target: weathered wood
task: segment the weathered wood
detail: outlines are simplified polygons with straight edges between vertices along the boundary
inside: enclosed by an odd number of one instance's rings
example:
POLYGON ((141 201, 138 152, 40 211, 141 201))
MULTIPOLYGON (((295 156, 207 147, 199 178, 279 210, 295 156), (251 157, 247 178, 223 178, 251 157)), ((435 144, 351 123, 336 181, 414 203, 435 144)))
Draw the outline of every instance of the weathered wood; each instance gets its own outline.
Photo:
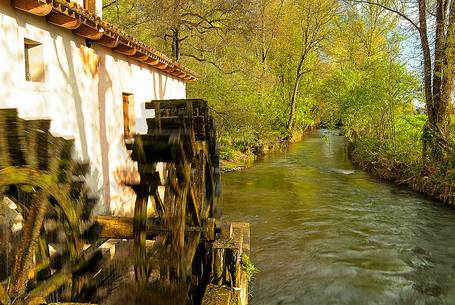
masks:
POLYGON ((232 238, 233 232, 233 228, 232 223, 226 222, 225 222, 221 224, 221 234, 220 239, 223 240, 228 240, 232 238))
POLYGON ((191 159, 193 152, 191 146, 189 145, 191 142, 191 138, 190 134, 180 133, 177 140, 170 134, 161 133, 159 134, 155 134, 136 136, 134 142, 135 143, 127 144, 127 148, 133 151, 132 157, 134 161, 139 161, 135 155, 135 151, 140 148, 137 142, 140 138, 142 142, 142 148, 144 152, 145 160, 140 163, 139 171, 143 164, 147 163, 152 164, 158 162, 182 162, 184 158, 191 159))
POLYGON ((204 234, 203 238, 208 241, 214 241, 215 239, 215 228, 216 222, 215 218, 208 218, 205 224, 205 227, 204 234))
POLYGON ((229 288, 225 287, 220 287, 212 285, 208 285, 204 296, 202 301, 202 305, 231 305, 232 295, 231 291, 229 288))
POLYGON ((196 226, 201 226, 201 224, 200 205, 202 204, 202 201, 197 198, 196 196, 193 188, 191 188, 189 192, 189 198, 186 200, 189 200, 189 211, 192 215, 192 218, 196 226))
POLYGON ((52 4, 49 3, 49 1, 37 0, 12 0, 12 5, 16 8, 38 16, 45 16, 49 14, 52 10, 52 4))
POLYGON ((98 304, 92 303, 86 303, 70 302, 54 302, 50 303, 46 303, 46 305, 96 305, 98 304))
MULTIPOLYGON (((87 237, 92 234, 88 221, 96 200, 88 196, 83 176, 89 168, 72 159, 74 141, 52 136, 49 132, 50 120, 23 120, 18 118, 16 110, 0 110, 0 141, 2 145, 1 151, 7 156, 1 156, 0 173, 0 186, 5 193, 1 194, 0 198, 8 197, 16 204, 18 213, 23 217, 22 239, 16 246, 16 255, 13 268, 8 268, 4 276, 8 276, 8 298, 19 304, 44 304, 47 296, 64 286, 70 287, 74 284, 72 274, 89 264, 94 257, 83 251, 84 244, 90 243, 87 237), (56 251, 55 256, 51 258, 49 252, 50 242, 56 251), (51 264, 57 270, 52 275, 50 268, 51 264), (68 259, 61 258, 68 255, 68 259)), ((5 303, 6 297, 2 295, 0 303, 5 303)), ((79 274, 77 281, 83 276, 79 274)))
POLYGON ((242 254, 244 254, 248 256, 250 256, 250 246, 251 248, 250 239, 251 232, 250 229, 250 225, 249 223, 241 222, 233 222, 233 226, 236 227, 240 227, 242 230, 242 236, 243 234, 242 243, 242 254))
POLYGON ((141 186, 134 186, 133 188, 137 196, 135 205, 133 223, 134 246, 135 258, 135 271, 136 279, 141 285, 145 285, 148 277, 147 274, 146 249, 146 240, 147 203, 149 188, 151 187, 141 186))
POLYGON ((155 101, 145 103, 146 110, 147 109, 157 109, 156 106, 160 104, 160 109, 165 109, 184 108, 187 106, 187 102, 191 102, 193 105, 193 107, 197 107, 202 109, 206 109, 208 108, 207 103, 207 101, 200 99, 171 99, 167 100, 153 100, 155 101))
POLYGON ((203 100, 191 99, 183 99, 181 100, 173 100, 157 101, 146 103, 146 109, 155 109, 155 117, 147 120, 149 131, 156 130, 192 130, 197 141, 208 141, 210 137, 208 132, 211 128, 207 102, 203 100))
POLYGON ((62 270, 55 273, 48 279, 35 288, 27 295, 28 302, 26 303, 30 305, 35 304, 43 304, 42 300, 64 285, 71 283, 72 279, 72 275, 70 270, 62 270))
POLYGON ((75 211, 67 194, 61 191, 56 182, 54 175, 48 173, 27 168, 8 167, 0 170, 0 186, 13 185, 30 185, 44 190, 59 203, 62 211, 65 215, 72 228, 76 229, 78 226, 78 219, 76 216, 75 211))
MULTIPOLYGON (((198 285, 206 285, 210 280, 214 264, 216 276, 221 284, 226 281, 226 276, 231 276, 226 266, 225 252, 228 246, 219 247, 212 252, 210 246, 210 255, 197 255, 197 249, 201 249, 201 240, 215 241, 215 223, 213 219, 215 191, 214 170, 218 168, 218 158, 211 155, 217 153, 215 136, 212 121, 208 115, 208 109, 207 102, 200 100, 171 100, 169 101, 154 101, 146 104, 146 108, 155 110, 155 117, 147 120, 148 130, 147 135, 137 135, 127 141, 127 149, 132 151, 132 159, 138 162, 138 171, 141 176, 141 185, 150 187, 148 196, 153 197, 158 213, 162 219, 161 226, 152 228, 147 223, 146 230, 147 239, 151 231, 156 229, 169 233, 157 235, 162 241, 157 244, 162 244, 165 265, 160 265, 160 280, 174 280, 187 282, 189 278, 187 272, 192 268, 191 291, 198 292, 200 296, 204 290, 198 285), (149 167, 157 162, 165 162, 164 200, 162 201, 154 188, 160 181, 143 181, 144 168, 149 167), (202 275, 202 264, 204 264, 204 275, 202 275), (196 280, 199 273, 200 281, 196 280), (212 253, 215 257, 210 259, 212 253)), ((164 65, 158 68, 166 69, 174 67, 164 65)), ((238 255, 234 257, 234 262, 239 262, 238 255)), ((240 264, 233 263, 234 267, 240 264)), ((237 275, 234 270, 232 274, 237 275)), ((139 188, 136 193, 140 192, 139 188)))
POLYGON ((212 282, 216 285, 221 285, 224 283, 225 275, 225 255, 224 257, 225 252, 223 248, 216 248, 218 249, 214 249, 213 266, 213 278, 212 282))
POLYGON ((92 40, 99 40, 104 34, 97 29, 96 27, 94 28, 81 24, 78 28, 73 30, 73 34, 74 32, 75 34, 92 40))
POLYGON ((11 301, 5 289, 4 288, 2 283, 0 283, 0 305, 7 305, 11 304, 11 301))
MULTIPOLYGON (((107 216, 96 216, 94 220, 102 226, 99 236, 100 238, 111 239, 134 239, 133 228, 133 218, 129 217, 107 216)), ((160 217, 155 217, 153 218, 147 218, 146 233, 146 239, 154 239, 158 234, 169 231, 169 228, 163 226, 160 217)), ((214 226, 205 226, 201 227, 189 226, 185 226, 185 232, 205 232, 203 236, 214 236, 214 226), (212 232, 208 232, 211 228, 212 232)))
POLYGON ((18 249, 11 279, 11 283, 9 287, 9 293, 15 295, 24 293, 28 279, 28 274, 29 270, 32 266, 33 259, 44 219, 48 206, 48 199, 46 193, 40 193, 35 198, 23 229, 23 239, 18 249))
POLYGON ((96 305, 98 304, 92 303, 87 303, 71 302, 54 302, 50 303, 46 303, 46 305, 96 305))
POLYGON ((225 254, 226 266, 227 272, 229 272, 229 281, 232 287, 240 287, 241 277, 240 279, 241 273, 241 263, 240 265, 241 249, 236 249, 230 248, 225 250, 225 254))
POLYGON ((80 20, 75 18, 75 16, 68 16, 64 14, 62 14, 56 11, 52 11, 46 16, 46 20, 50 23, 68 29, 76 29, 80 26, 81 22, 80 20))
POLYGON ((220 238, 213 243, 214 258, 213 267, 213 276, 212 283, 216 285, 228 285, 232 287, 242 287, 242 279, 241 256, 244 250, 249 254, 249 225, 242 223, 223 223, 221 226, 221 231, 220 238))
POLYGON ((100 216, 95 217, 95 221, 102 225, 102 229, 99 235, 100 238, 117 239, 133 239, 133 218, 125 217, 100 216))

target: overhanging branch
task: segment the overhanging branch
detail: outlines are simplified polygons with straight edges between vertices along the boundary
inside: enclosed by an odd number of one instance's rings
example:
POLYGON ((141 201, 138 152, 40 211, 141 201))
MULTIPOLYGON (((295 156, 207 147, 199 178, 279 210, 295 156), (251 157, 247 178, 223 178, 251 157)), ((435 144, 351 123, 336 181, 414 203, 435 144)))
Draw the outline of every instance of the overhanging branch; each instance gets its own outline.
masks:
POLYGON ((360 3, 374 5, 382 8, 390 12, 394 13, 398 15, 410 23, 416 30, 420 32, 420 28, 414 21, 404 14, 399 11, 392 8, 386 6, 377 2, 374 2, 366 0, 352 0, 352 2, 356 3, 360 3))
POLYGON ((201 58, 191 54, 183 54, 182 52, 181 56, 184 56, 192 58, 200 62, 204 62, 208 63, 212 65, 219 70, 225 74, 233 74, 237 73, 241 71, 241 69, 234 70, 230 71, 226 71, 213 61, 203 58, 201 58))

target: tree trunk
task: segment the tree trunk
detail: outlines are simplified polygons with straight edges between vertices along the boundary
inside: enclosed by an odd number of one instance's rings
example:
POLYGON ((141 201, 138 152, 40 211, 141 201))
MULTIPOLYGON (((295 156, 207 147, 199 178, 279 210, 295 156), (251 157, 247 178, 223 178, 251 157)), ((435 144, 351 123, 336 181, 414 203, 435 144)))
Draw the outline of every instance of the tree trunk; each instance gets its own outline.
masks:
POLYGON ((288 139, 291 140, 294 126, 296 107, 297 98, 298 94, 298 90, 300 82, 302 75, 298 74, 294 84, 293 93, 291 98, 290 107, 290 112, 287 124, 288 139))
POLYGON ((418 25, 413 22, 410 18, 399 12, 393 9, 369 0, 358 0, 361 2, 377 5, 390 11, 396 13, 411 23, 418 30, 421 43, 423 58, 423 70, 424 90, 427 114, 428 118, 423 130, 422 143, 422 155, 424 163, 428 161, 439 161, 447 159, 450 156, 452 148, 450 126, 450 117, 452 110, 452 98, 455 74, 455 0, 437 0, 436 23, 436 32, 430 36, 435 38, 434 51, 434 62, 432 62, 432 57, 430 45, 428 37, 426 0, 418 0, 418 25))
POLYGON ((451 97, 453 86, 453 65, 454 57, 453 53, 454 43, 453 39, 455 7, 455 1, 452 1, 451 8, 445 7, 446 1, 442 0, 437 1, 435 52, 434 66, 432 66, 431 57, 431 53, 429 45, 426 20, 426 5, 425 0, 419 0, 419 32, 421 41, 424 63, 424 89, 428 119, 423 131, 423 148, 422 153, 424 162, 435 160, 445 160, 449 155, 451 150, 450 123, 450 117, 451 97), (449 12, 449 17, 447 31, 446 29, 447 19, 446 21, 447 11, 449 12))
POLYGON ((294 126, 296 109, 297 103, 298 91, 300 83, 301 80, 304 73, 302 72, 305 62, 306 57, 308 53, 308 49, 306 45, 301 55, 298 67, 297 67, 295 83, 294 84, 293 92, 290 103, 290 112, 287 124, 287 131, 288 135, 287 139, 290 140, 292 139, 292 135, 294 126))
POLYGON ((179 43, 180 45, 179 29, 177 28, 173 29, 172 30, 172 55, 175 60, 179 60, 180 56, 180 52, 179 43))

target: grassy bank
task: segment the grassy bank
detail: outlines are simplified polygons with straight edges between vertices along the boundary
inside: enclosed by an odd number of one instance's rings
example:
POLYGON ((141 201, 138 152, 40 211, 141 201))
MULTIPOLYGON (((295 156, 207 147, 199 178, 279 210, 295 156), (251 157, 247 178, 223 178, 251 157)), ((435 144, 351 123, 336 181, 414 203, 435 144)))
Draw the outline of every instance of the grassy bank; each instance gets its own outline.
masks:
MULTIPOLYGON (((221 167, 222 171, 227 172, 239 170, 251 167, 257 159, 270 153, 277 152, 285 150, 290 142, 285 137, 283 134, 275 134, 262 138, 253 141, 235 141, 226 137, 221 137, 220 142, 220 153, 221 167)), ((308 126, 307 128, 298 130, 292 135, 292 142, 301 141, 306 131, 312 129, 312 126, 308 126)))
MULTIPOLYGON (((380 178, 402 185, 406 185, 414 190, 451 205, 455 205, 455 157, 449 160, 423 165, 421 154, 422 148, 422 129, 426 119, 424 115, 406 115, 396 119, 394 137, 381 140, 374 138, 365 137, 357 139, 352 142, 350 153, 353 163, 357 166, 380 178)), ((455 124, 452 127, 455 133, 455 124)))
POLYGON ((226 172, 239 170, 251 167, 257 159, 267 154, 285 149, 287 146, 287 142, 279 138, 275 138, 262 143, 256 143, 237 145, 230 144, 221 142, 220 152, 221 166, 222 171, 226 172))

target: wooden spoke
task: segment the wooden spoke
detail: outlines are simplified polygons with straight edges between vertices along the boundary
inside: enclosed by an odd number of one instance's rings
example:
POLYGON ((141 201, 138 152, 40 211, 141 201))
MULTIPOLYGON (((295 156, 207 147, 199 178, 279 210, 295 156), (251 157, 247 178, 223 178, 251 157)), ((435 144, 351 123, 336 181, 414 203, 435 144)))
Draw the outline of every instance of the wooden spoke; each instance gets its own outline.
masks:
POLYGON ((21 243, 16 254, 16 259, 11 278, 11 283, 9 287, 9 293, 16 295, 24 293, 26 284, 28 280, 28 271, 31 266, 35 251, 41 231, 41 229, 47 209, 47 195, 42 192, 36 195, 23 230, 22 242, 21 243))
MULTIPOLYGON (((15 206, 10 213, 20 217, 21 221, 13 225, 23 224, 21 229, 7 238, 7 242, 0 245, 0 254, 13 252, 14 260, 12 268, 7 267, 3 275, 9 283, 8 287, 1 287, 0 303, 9 303, 8 299, 21 304, 43 304, 52 294, 52 301, 74 301, 82 296, 84 287, 90 285, 82 280, 88 277, 81 271, 84 266, 88 266, 95 256, 87 256, 83 250, 85 245, 90 244, 96 232, 91 221, 91 212, 97 200, 88 196, 88 189, 85 184, 84 176, 88 169, 87 164, 80 164, 72 159, 74 141, 52 136, 49 131, 50 120, 23 120, 17 117, 17 111, 13 109, 1 109, 0 114, 0 142, 1 146, 0 169, 0 194, 2 209, 10 209, 5 202, 15 206), (59 292, 62 285, 70 289, 68 296, 59 292), (50 246, 56 252, 51 255, 50 246)), ((6 223, 6 230, 11 230, 12 223, 6 223)))
POLYGON ((135 263, 135 272, 136 280, 143 285, 145 285, 147 278, 146 251, 147 210, 148 188, 142 185, 140 186, 136 186, 133 188, 137 195, 135 206, 133 224, 134 241, 135 263))

